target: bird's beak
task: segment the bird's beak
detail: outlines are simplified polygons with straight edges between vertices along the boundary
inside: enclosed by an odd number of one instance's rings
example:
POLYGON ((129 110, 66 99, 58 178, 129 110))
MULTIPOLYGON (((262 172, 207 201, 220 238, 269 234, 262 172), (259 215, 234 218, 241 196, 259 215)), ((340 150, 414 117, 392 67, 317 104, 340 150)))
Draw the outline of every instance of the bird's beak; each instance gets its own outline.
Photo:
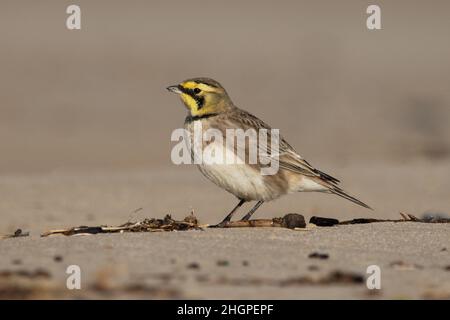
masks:
POLYGON ((171 86, 170 86, 166 88, 169 92, 175 93, 177 94, 181 94, 182 92, 179 88, 179 86, 175 85, 171 86))

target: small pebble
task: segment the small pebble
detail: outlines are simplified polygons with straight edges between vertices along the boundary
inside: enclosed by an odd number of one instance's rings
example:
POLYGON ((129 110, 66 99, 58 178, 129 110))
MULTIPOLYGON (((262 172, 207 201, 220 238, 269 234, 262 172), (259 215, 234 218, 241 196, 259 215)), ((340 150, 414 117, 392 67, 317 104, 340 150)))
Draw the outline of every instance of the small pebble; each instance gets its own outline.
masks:
POLYGON ((198 263, 194 262, 187 265, 188 270, 189 269, 200 269, 200 265, 198 263))
POLYGON ((325 253, 322 253, 315 252, 311 253, 308 257, 310 258, 317 259, 322 259, 322 260, 330 258, 329 257, 329 255, 325 253))
POLYGON ((330 218, 326 218, 314 216, 312 218, 311 216, 309 223, 316 224, 314 225, 326 227, 333 226, 339 224, 339 220, 330 218))
POLYGON ((306 226, 305 220, 302 214, 290 213, 285 215, 282 219, 282 226, 286 228, 292 229, 299 228, 305 228, 306 226))

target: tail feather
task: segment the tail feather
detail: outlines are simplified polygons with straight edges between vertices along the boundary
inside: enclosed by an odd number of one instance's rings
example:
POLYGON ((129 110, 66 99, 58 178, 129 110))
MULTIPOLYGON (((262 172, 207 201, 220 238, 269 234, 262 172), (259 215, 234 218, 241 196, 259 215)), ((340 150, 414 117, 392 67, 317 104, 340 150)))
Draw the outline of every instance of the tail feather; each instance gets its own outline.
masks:
POLYGON ((337 185, 340 181, 339 180, 328 175, 323 173, 324 172, 317 171, 321 173, 321 177, 319 178, 309 178, 312 180, 323 187, 322 192, 330 193, 335 194, 341 197, 361 206, 368 209, 373 210, 370 206, 352 196, 347 193, 337 185))
POLYGON ((359 200, 352 196, 348 194, 343 190, 335 187, 336 188, 330 188, 329 191, 330 192, 339 196, 352 202, 368 209, 373 210, 371 207, 359 200))

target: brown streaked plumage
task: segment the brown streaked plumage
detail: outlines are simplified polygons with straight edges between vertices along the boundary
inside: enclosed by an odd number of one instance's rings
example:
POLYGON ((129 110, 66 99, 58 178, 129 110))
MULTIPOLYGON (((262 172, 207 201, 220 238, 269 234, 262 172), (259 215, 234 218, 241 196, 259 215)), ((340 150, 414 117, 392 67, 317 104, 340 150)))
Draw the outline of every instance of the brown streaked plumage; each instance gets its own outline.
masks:
MULTIPOLYGON (((262 175, 260 171, 262 163, 252 164, 247 163, 239 164, 208 164, 202 163, 198 166, 203 175, 222 188, 233 194, 240 200, 238 204, 218 226, 224 226, 230 221, 232 216, 242 204, 248 201, 257 201, 256 205, 244 216, 243 220, 248 220, 255 211, 263 202, 273 200, 285 194, 296 192, 305 192, 310 191, 330 193, 338 195, 359 205, 371 209, 368 205, 351 196, 338 186, 339 180, 315 168, 298 154, 287 142, 284 138, 280 137, 278 158, 279 162, 279 169, 275 175, 262 175)), ((185 128, 192 133, 196 124, 201 124, 203 131, 210 129, 218 129, 225 138, 227 129, 241 129, 245 131, 252 128, 258 131, 262 129, 271 130, 270 126, 255 116, 235 106, 222 86, 217 81, 207 78, 191 78, 178 85, 168 87, 169 91, 179 94, 189 113, 185 121, 185 128)), ((271 157, 270 142, 270 136, 269 134, 266 151, 271 157)), ((223 143, 217 146, 225 151, 228 146, 223 138, 223 143)), ((202 151, 207 145, 212 142, 203 142, 202 151)), ((236 145, 232 154, 238 154, 236 145)), ((248 146, 244 152, 248 154, 248 146)))

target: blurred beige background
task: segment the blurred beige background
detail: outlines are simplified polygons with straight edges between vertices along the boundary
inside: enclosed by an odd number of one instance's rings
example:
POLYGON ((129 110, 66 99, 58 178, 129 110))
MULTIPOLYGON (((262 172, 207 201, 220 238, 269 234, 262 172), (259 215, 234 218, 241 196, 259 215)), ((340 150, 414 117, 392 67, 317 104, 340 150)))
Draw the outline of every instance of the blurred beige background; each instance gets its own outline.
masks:
MULTIPOLYGON (((382 9, 382 31, 369 31, 366 27, 366 9, 373 1, 124 1, 3 1, 0 6, 0 87, 0 213, 4 219, 2 231, 21 226, 40 229, 63 224, 110 223, 123 222, 134 209, 143 207, 142 215, 158 217, 168 212, 182 218, 192 207, 205 222, 219 221, 234 205, 234 198, 206 181, 194 167, 172 165, 170 158, 172 130, 182 126, 185 110, 177 99, 166 92, 165 87, 190 77, 209 76, 223 83, 237 105, 255 114, 278 129, 298 151, 315 166, 343 180, 345 188, 375 208, 374 216, 396 218, 399 210, 421 215, 424 211, 449 212, 450 102, 450 1, 375 1, 382 9), (82 31, 70 31, 65 28, 66 6, 75 3, 82 7, 82 31)), ((347 218, 367 216, 372 214, 343 200, 324 195, 290 195, 259 210, 259 217, 281 215, 289 211, 347 218)))

